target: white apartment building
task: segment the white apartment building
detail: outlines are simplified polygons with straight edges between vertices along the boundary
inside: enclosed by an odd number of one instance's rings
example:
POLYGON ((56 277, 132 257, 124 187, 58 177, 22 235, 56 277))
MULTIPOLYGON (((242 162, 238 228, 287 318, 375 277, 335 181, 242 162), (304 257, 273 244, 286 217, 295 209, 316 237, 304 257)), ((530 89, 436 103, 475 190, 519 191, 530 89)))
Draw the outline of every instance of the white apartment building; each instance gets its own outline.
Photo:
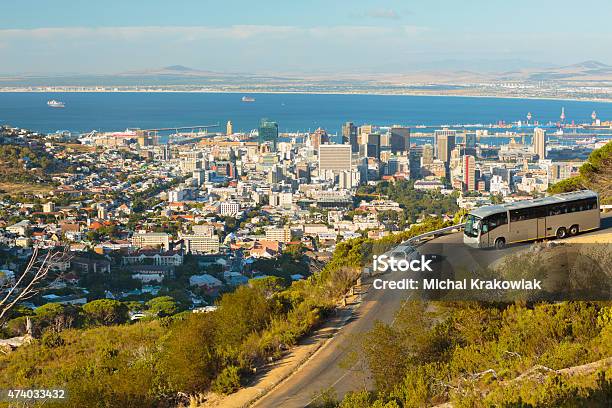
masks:
POLYGON ((138 231, 132 236, 131 241, 132 245, 138 248, 156 248, 160 247, 167 251, 168 251, 170 246, 169 242, 170 238, 169 234, 165 233, 158 233, 142 231, 138 231))
POLYGON ((240 210, 240 204, 237 202, 221 202, 219 210, 220 210, 220 214, 224 216, 235 216, 240 210))
POLYGON ((270 228, 265 231, 266 240, 277 241, 287 243, 291 241, 291 232, 290 227, 286 226, 279 228, 270 228))
POLYGON ((192 234, 194 235, 179 235, 179 238, 183 239, 185 247, 185 252, 192 254, 212 254, 219 253, 220 249, 220 245, 218 236, 214 236, 198 235, 192 234))

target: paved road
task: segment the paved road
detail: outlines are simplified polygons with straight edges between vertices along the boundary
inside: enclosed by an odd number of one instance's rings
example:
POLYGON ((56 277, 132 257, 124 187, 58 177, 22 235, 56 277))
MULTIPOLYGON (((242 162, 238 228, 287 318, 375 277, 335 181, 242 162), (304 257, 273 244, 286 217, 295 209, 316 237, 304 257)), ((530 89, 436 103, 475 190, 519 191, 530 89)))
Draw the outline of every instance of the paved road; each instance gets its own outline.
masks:
MULTIPOLYGON (((358 337, 371 328, 376 320, 391 324, 397 311, 410 292, 399 290, 375 290, 366 286, 361 305, 356 311, 355 316, 310 360, 282 384, 271 391, 257 402, 253 407, 267 407, 300 408, 309 406, 313 401, 316 394, 328 388, 333 388, 339 398, 349 391, 363 388, 364 384, 370 388, 373 384, 358 364, 351 369, 345 368, 352 366, 353 362, 349 363, 351 354, 351 346, 358 337)), ((461 250, 462 236, 461 232, 433 239, 419 247, 421 253, 441 253, 447 257, 444 262, 450 262, 455 268, 459 265, 472 265, 476 263, 482 266, 490 264, 502 257, 525 248, 530 244, 514 245, 502 250, 461 250)), ((607 229, 612 229, 612 213, 602 220, 602 230, 592 232, 584 235, 600 234, 607 229)), ((406 277, 403 272, 385 274, 385 279, 394 280, 406 277)))

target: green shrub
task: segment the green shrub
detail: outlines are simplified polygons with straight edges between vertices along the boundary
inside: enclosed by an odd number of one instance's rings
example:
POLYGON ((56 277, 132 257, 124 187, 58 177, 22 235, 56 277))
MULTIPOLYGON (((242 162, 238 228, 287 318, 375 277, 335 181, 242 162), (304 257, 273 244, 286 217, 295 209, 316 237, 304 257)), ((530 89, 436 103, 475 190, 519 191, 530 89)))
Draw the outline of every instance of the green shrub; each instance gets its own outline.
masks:
POLYGON ((49 330, 44 333, 41 339, 41 344, 48 348, 54 348, 63 346, 65 343, 64 339, 62 338, 60 334, 54 331, 49 330))
POLYGON ((234 366, 229 366, 224 368, 217 378, 213 381, 212 388, 214 392, 221 394, 228 394, 232 393, 236 391, 240 388, 241 382, 239 371, 238 367, 234 366))

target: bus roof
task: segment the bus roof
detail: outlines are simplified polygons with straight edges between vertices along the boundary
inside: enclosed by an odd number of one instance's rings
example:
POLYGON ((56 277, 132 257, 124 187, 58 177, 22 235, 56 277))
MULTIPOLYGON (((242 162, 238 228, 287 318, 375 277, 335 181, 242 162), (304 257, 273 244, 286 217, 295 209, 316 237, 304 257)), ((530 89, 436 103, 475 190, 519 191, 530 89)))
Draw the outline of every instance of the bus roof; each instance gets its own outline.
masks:
POLYGON ((494 214, 511 210, 534 207, 545 205, 565 202, 590 198, 596 198, 598 197, 597 193, 590 190, 582 190, 573 192, 563 193, 547 197, 539 198, 531 200, 524 200, 512 203, 479 207, 469 212, 471 214, 481 218, 494 214))

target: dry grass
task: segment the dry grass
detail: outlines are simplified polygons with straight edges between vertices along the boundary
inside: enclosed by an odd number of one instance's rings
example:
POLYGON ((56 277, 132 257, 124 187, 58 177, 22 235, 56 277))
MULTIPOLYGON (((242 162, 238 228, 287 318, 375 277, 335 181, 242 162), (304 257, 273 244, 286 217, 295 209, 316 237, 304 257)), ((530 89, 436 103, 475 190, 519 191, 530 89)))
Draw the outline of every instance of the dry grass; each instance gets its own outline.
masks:
POLYGON ((51 186, 43 184, 37 183, 22 183, 0 182, 0 188, 1 194, 15 195, 24 193, 31 194, 45 194, 49 192, 52 188, 51 186))
POLYGON ((89 146, 77 143, 56 143, 66 148, 68 152, 69 151, 73 151, 81 153, 94 152, 97 148, 93 146, 89 146))

